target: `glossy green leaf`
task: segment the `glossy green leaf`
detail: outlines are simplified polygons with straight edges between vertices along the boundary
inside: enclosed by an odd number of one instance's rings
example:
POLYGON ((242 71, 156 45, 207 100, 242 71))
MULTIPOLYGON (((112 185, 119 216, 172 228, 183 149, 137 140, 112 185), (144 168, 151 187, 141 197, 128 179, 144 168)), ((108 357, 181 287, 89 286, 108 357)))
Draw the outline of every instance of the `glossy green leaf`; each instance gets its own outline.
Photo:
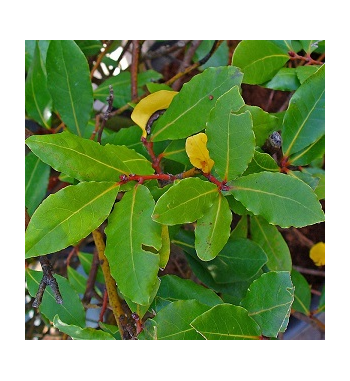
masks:
POLYGON ((110 145, 102 146, 98 143, 91 140, 80 138, 68 132, 63 132, 58 134, 46 135, 41 136, 37 135, 33 135, 25 141, 28 146, 40 159, 55 169, 81 181, 118 181, 121 174, 139 173, 146 174, 152 174, 154 171, 150 162, 141 155, 130 149, 124 146, 118 146, 110 145))
POLYGON ((33 59, 36 46, 37 42, 38 43, 43 63, 44 61, 45 63, 46 59, 47 52, 49 45, 50 41, 48 40, 25 40, 25 69, 27 73, 29 69, 33 59))
POLYGON ((259 245, 263 249, 269 259, 266 264, 270 271, 292 271, 292 261, 288 245, 286 243, 282 235, 275 226, 268 223, 264 218, 257 216, 252 216, 250 220, 250 225, 251 239, 259 245))
POLYGON ((325 131, 325 64, 318 71, 307 79, 292 96, 289 106, 284 117, 282 130, 281 134, 283 143, 282 145, 284 154, 288 156, 301 150, 314 142, 324 135, 325 131))
POLYGON ((265 142, 269 135, 274 131, 278 130, 278 120, 276 116, 272 115, 267 112, 263 111, 260 107, 248 105, 244 105, 239 111, 240 114, 246 111, 249 111, 252 117, 253 121, 253 131, 255 136, 255 140, 256 146, 261 147, 265 142))
POLYGON ((324 135, 317 139, 311 144, 300 151, 290 156, 289 161, 291 164, 300 166, 304 166, 309 164, 314 160, 323 156, 325 152, 325 135, 324 135))
POLYGON ((214 201, 218 196, 218 189, 215 184, 196 178, 186 178, 176 183, 166 192, 159 198, 155 207, 152 218, 159 223, 169 225, 188 223, 193 222, 202 217, 212 205, 214 201))
POLYGON ((211 307, 216 305, 222 303, 221 298, 210 289, 204 287, 193 282, 192 280, 179 278, 178 276, 172 275, 166 275, 161 277, 161 284, 156 297, 155 301, 156 306, 161 305, 161 302, 164 301, 168 303, 179 300, 187 300, 194 299, 203 304, 211 307))
POLYGON ((137 185, 131 190, 125 193, 121 201, 116 204, 108 220, 108 225, 106 229, 107 241, 105 254, 109 262, 112 276, 115 279, 122 294, 137 304, 145 305, 149 303, 154 286, 157 281, 157 275, 159 268, 159 254, 153 251, 160 249, 162 244, 161 231, 161 225, 156 223, 150 218, 154 207, 154 201, 149 189, 142 185, 137 185))
POLYGON ((101 330, 98 330, 90 327, 86 328, 82 328, 78 326, 70 324, 67 324, 60 319, 59 315, 55 315, 53 319, 53 325, 62 332, 70 336, 74 340, 115 340, 115 338, 110 334, 101 330))
POLYGON ((191 165, 189 159, 189 158, 186 152, 185 145, 186 140, 184 139, 178 139, 180 140, 175 140, 170 143, 166 148, 163 153, 163 157, 172 160, 179 162, 189 167, 191 165))
MULTIPOLYGON (((86 275, 90 274, 93 258, 93 254, 79 251, 78 256, 80 263, 81 264, 86 275)), ((97 282, 104 284, 106 282, 105 281, 101 267, 99 266, 97 270, 96 279, 97 282)))
POLYGON ((286 271, 280 272, 269 272, 262 275, 256 280, 251 285, 246 296, 242 301, 241 305, 248 310, 249 316, 253 318, 259 325, 263 335, 276 338, 279 332, 284 332, 286 328, 286 322, 288 321, 294 297, 294 287, 292 283, 290 273, 286 271))
MULTIPOLYGON (((239 302, 245 295, 249 286, 254 279, 261 275, 261 270, 258 271, 257 274, 245 281, 230 283, 219 283, 214 279, 220 271, 223 274, 230 273, 231 267, 227 268, 226 263, 218 258, 220 255, 213 260, 206 262, 199 259, 196 253, 194 245, 195 238, 193 232, 187 231, 180 229, 177 235, 172 239, 172 243, 183 249, 186 258, 195 276, 205 285, 217 292, 228 294, 233 297, 239 302)), ((219 275, 216 279, 220 279, 219 275)))
POLYGON ((154 319, 152 319, 156 326, 156 338, 159 340, 203 340, 202 336, 190 325, 192 321, 210 308, 209 306, 200 303, 196 300, 180 300, 172 303, 160 310, 154 319))
POLYGON ((280 168, 276 162, 269 154, 260 152, 256 150, 254 152, 254 156, 252 160, 249 164, 248 167, 244 173, 243 176, 245 176, 249 174, 261 172, 265 171, 274 172, 279 172, 280 168))
POLYGON ((288 175, 299 179, 306 183, 308 185, 309 185, 314 191, 317 186, 319 182, 319 178, 312 176, 312 174, 302 171, 296 170, 294 171, 290 171, 289 170, 288 175))
POLYGON ((102 139, 101 144, 106 145, 107 143, 115 145, 124 145, 131 149, 133 149, 137 152, 141 154, 145 154, 147 152, 142 144, 141 139, 142 131, 139 126, 132 126, 128 127, 122 128, 117 132, 114 132, 102 139))
POLYGON ((325 286, 323 286, 321 292, 320 300, 319 301, 318 310, 320 311, 324 311, 325 309, 325 286))
MULTIPOLYGON (((216 50, 214 53, 205 64, 200 66, 198 69, 203 70, 209 67, 223 66, 227 64, 229 52, 228 47, 226 42, 224 41, 216 50)), ((203 40, 197 48, 193 57, 194 63, 202 59, 209 53, 215 42, 214 40, 203 40)))
POLYGON ((302 47, 305 52, 310 54, 311 53, 318 48, 318 43, 322 41, 323 40, 300 40, 302 47))
POLYGON ((170 255, 170 249, 171 251, 170 244, 169 229, 167 225, 162 225, 161 230, 162 245, 160 251, 159 249, 160 260, 159 265, 160 269, 164 269, 166 266, 168 262, 170 255))
POLYGON ((220 192, 218 197, 215 199, 213 204, 205 214, 204 216, 198 219, 195 230, 195 247, 199 258, 204 261, 209 261, 216 257, 225 245, 230 235, 230 228, 232 220, 232 214, 226 199, 220 192))
POLYGON ((67 266, 67 274, 68 280, 69 282, 76 291, 80 294, 84 294, 86 289, 87 277, 83 275, 76 270, 70 266, 67 266))
MULTIPOLYGON (((52 291, 51 287, 47 286, 45 289, 42 301, 39 307, 39 311, 49 319, 52 320, 57 313, 67 324, 73 324, 81 327, 85 327, 85 311, 77 293, 65 278, 59 275, 53 275, 57 281, 61 295, 63 300, 63 304, 58 304, 52 291)), ((41 280, 43 276, 43 272, 39 271, 35 271, 28 268, 26 270, 26 279, 28 291, 32 297, 35 297, 41 280)))
POLYGON ((35 212, 32 217, 26 231, 25 241, 26 245, 26 258, 28 258, 55 252, 74 244, 87 236, 90 232, 98 227, 107 217, 111 210, 120 187, 114 183, 106 182, 89 182, 68 186, 54 194, 47 197, 35 212))
POLYGON ((208 268, 214 280, 218 283, 230 283, 247 280, 255 276, 262 267, 267 261, 267 256, 260 246, 254 242, 248 239, 243 239, 241 238, 236 240, 229 240, 217 257, 208 263, 208 268))
POLYGON ((137 313, 138 316, 142 319, 146 313, 146 312, 150 310, 150 307, 154 300, 158 291, 160 284, 160 280, 161 279, 157 278, 149 294, 150 295, 148 303, 142 305, 134 302, 129 298, 124 295, 120 292, 120 289, 117 291, 121 294, 131 311, 137 313))
POLYGON ((239 67, 244 72, 243 83, 252 84, 261 84, 271 79, 285 63, 289 60, 289 56, 287 53, 288 49, 282 49, 277 44, 272 41, 262 40, 244 40, 239 43, 234 52, 232 59, 232 65, 239 67))
POLYGON ((291 226, 300 227, 313 224, 324 221, 324 214, 318 201, 316 196, 310 187, 300 180, 280 173, 262 172, 245 176, 233 181, 233 188, 231 192, 235 198, 241 202, 245 207, 256 215, 260 215, 266 219, 269 223, 283 227, 289 227, 291 226))
POLYGON ((33 214, 33 213, 45 196, 49 180, 50 171, 50 167, 46 164, 42 162, 39 158, 32 153, 29 153, 25 158, 25 205, 28 209, 29 216, 33 214))
POLYGON ((294 91, 300 86, 300 82, 297 75, 296 68, 281 68, 271 80, 263 84, 263 88, 264 87, 275 90, 286 91, 294 91))
POLYGON ((103 331, 108 333, 113 336, 116 340, 121 340, 121 338, 118 327, 117 325, 107 324, 108 323, 99 322, 99 325, 103 331))
POLYGON ((211 157, 214 161, 214 169, 224 181, 233 179, 244 172, 252 158, 254 154, 255 140, 253 129, 253 124, 251 114, 247 111, 238 115, 233 113, 241 108, 243 104, 243 100, 240 95, 238 87, 236 86, 221 96, 217 101, 209 116, 206 132, 208 139, 207 146, 211 157))
POLYGON ((195 328, 206 340, 249 340, 260 339, 260 329, 256 322, 252 318, 248 316, 248 312, 242 307, 229 304, 222 304, 214 307, 192 321, 191 326, 195 328))
POLYGON ((159 119, 154 126, 151 139, 154 141, 159 141, 169 139, 178 139, 185 138, 204 129, 210 111, 215 104, 218 97, 233 87, 241 85, 242 74, 236 67, 228 66, 222 67, 212 67, 193 77, 189 82, 184 85, 179 93, 173 100, 166 112, 159 119))
POLYGON ((52 99, 47 87, 47 78, 45 66, 39 47, 39 43, 36 43, 33 59, 26 78, 25 89, 25 108, 29 117, 32 118, 42 126, 46 128, 50 128, 51 122, 52 99))
POLYGON ((240 219, 235 227, 232 231, 230 235, 229 240, 236 240, 240 238, 247 238, 248 232, 248 220, 247 216, 243 215, 240 219))
POLYGON ((57 110, 62 120, 70 131, 77 135, 82 136, 89 119, 93 104, 92 85, 90 79, 90 73, 87 61, 83 53, 74 41, 70 40, 51 40, 47 54, 46 63, 48 87, 53 100, 55 109, 57 110))
POLYGON ((296 68, 296 72, 299 80, 301 84, 312 75, 319 69, 321 68, 321 65, 311 65, 305 66, 299 66, 296 68))
POLYGON ((311 297, 311 288, 307 281, 303 275, 297 271, 293 269, 291 275, 292 282, 295 287, 294 300, 292 305, 292 309, 300 312, 304 314, 309 315, 310 311, 311 297))
MULTIPOLYGON (((119 108, 131 101, 131 75, 129 71, 123 71, 117 75, 113 76, 102 83, 94 92, 94 98, 95 98, 107 104, 106 100, 109 95, 109 86, 112 85, 114 94, 113 107, 119 108)), ((138 74, 137 79, 137 84, 139 89, 148 82, 158 80, 162 78, 161 74, 153 70, 149 70, 138 74)))
POLYGON ((75 42, 86 56, 91 56, 99 54, 101 52, 101 48, 103 48, 103 44, 102 44, 101 40, 75 40, 75 42))

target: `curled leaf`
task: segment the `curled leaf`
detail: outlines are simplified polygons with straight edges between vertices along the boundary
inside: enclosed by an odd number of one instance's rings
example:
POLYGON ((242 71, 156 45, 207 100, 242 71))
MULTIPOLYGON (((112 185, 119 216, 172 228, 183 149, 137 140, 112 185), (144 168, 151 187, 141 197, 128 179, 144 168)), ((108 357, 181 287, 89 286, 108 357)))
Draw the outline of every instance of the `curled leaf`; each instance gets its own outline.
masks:
POLYGON ((310 248, 310 258, 314 261, 315 265, 320 266, 326 265, 325 264, 325 243, 321 242, 319 242, 310 248))
POLYGON ((135 107, 131 115, 131 119, 143 130, 142 136, 145 137, 147 136, 146 127, 147 123, 150 118, 156 111, 168 108, 174 97, 178 92, 166 90, 161 90, 156 92, 149 95, 140 101, 135 107))
POLYGON ((207 148, 207 135, 204 133, 199 133, 186 139, 186 146, 185 144, 186 152, 192 165, 197 168, 201 169, 205 173, 209 173, 214 165, 214 161, 210 158, 208 149, 207 148))

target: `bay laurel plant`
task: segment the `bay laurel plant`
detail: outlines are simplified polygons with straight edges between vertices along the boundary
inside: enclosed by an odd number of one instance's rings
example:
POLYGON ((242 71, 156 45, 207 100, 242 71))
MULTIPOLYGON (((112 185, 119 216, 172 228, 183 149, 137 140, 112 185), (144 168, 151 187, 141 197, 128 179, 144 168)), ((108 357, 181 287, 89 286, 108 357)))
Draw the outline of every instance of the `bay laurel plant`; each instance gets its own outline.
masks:
MULTIPOLYGON (((324 154, 325 138, 325 63, 315 58, 314 51, 324 53, 323 41, 241 41, 233 52, 232 61, 222 60, 223 42, 211 42, 210 57, 219 57, 212 66, 204 60, 198 60, 199 71, 176 92, 170 85, 176 80, 164 83, 161 73, 136 65, 115 75, 94 77, 94 62, 103 57, 101 41, 26 41, 26 116, 41 126, 41 134, 32 134, 26 140, 26 208, 30 218, 25 237, 26 279, 27 287, 42 315, 59 330, 75 339, 176 339, 180 340, 277 338, 287 328, 292 308, 298 310, 298 302, 304 301, 306 315, 310 307, 310 289, 303 287, 303 275, 293 276, 291 254, 279 228, 298 228, 323 222, 324 214, 320 202, 323 198, 324 170, 318 165, 324 154), (108 303, 114 314, 114 323, 108 324, 101 320, 94 329, 86 325, 86 305, 82 299, 92 265, 92 254, 81 251, 78 245, 88 237, 93 240, 99 259, 99 285, 95 292, 108 303), (242 96, 242 84, 290 92, 290 100, 284 111, 269 113, 256 106, 246 104, 242 96), (68 277, 53 275, 46 256, 70 247, 75 248, 85 271, 83 275, 68 265, 68 277), (163 273, 175 248, 182 250, 193 275, 191 280, 163 273), (46 192, 51 171, 58 173, 66 186, 55 192, 46 192), (108 124, 123 111, 129 111, 127 127, 112 129, 108 124), (39 259, 45 272, 33 270, 31 264, 39 259), (104 112, 95 109, 96 99, 105 103, 104 112)), ((115 41, 104 47, 112 51, 122 43, 115 41)))

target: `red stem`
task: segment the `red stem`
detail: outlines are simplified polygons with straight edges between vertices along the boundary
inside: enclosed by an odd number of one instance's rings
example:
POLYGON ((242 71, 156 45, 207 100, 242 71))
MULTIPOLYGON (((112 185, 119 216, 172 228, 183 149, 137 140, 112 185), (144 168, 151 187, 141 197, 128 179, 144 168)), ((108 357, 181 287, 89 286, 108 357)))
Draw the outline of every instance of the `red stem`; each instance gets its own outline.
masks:
POLYGON ((160 161, 163 156, 161 153, 158 157, 157 157, 154 152, 153 147, 153 142, 149 142, 145 137, 141 137, 141 141, 147 150, 151 158, 152 162, 152 166, 158 174, 162 174, 163 173, 161 168, 160 165, 160 161))
POLYGON ((107 308, 108 296, 107 290, 105 288, 103 299, 103 304, 100 312, 99 319, 100 322, 103 322, 103 316, 107 308))
POLYGON ((289 55, 291 60, 298 60, 298 59, 306 62, 306 65, 323 65, 324 63, 325 62, 315 60, 312 58, 311 58, 310 54, 306 54, 305 56, 301 56, 296 53, 292 51, 289 51, 288 53, 289 55))

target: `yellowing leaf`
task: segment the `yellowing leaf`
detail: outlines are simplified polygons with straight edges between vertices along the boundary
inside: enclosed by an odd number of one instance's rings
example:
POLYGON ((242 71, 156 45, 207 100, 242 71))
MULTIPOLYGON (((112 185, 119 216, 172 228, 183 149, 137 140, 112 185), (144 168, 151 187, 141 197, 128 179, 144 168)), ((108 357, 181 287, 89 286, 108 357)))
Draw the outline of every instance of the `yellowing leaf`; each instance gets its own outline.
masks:
POLYGON ((149 95, 140 101, 135 107, 131 115, 131 118, 143 131, 142 137, 147 137, 146 127, 147 123, 150 118, 156 111, 168 108, 174 97, 178 92, 166 90, 161 90, 156 92, 149 95))
POLYGON ((326 265, 325 264, 325 243, 321 242, 319 242, 313 246, 312 247, 310 250, 310 258, 314 261, 315 265, 320 266, 326 265))
POLYGON ((207 148, 207 135, 204 133, 199 133, 186 139, 186 146, 185 144, 186 152, 192 165, 197 168, 201 169, 205 173, 209 173, 214 165, 214 161, 210 158, 208 149, 207 148))

